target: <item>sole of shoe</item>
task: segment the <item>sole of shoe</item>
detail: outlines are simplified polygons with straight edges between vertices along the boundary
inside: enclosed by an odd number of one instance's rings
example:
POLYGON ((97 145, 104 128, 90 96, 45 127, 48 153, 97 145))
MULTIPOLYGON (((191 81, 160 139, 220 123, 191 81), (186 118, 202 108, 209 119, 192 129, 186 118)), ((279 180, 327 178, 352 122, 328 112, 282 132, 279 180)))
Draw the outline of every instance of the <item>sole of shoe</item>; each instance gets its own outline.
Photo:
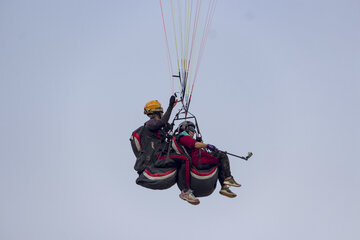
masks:
POLYGON ((241 187, 241 184, 233 184, 229 182, 225 181, 224 182, 224 183, 222 184, 231 186, 236 187, 241 187))
POLYGON ((223 195, 230 198, 235 198, 237 195, 235 193, 231 194, 227 192, 223 192, 222 191, 218 192, 222 195, 223 195))
POLYGON ((191 204, 193 205, 197 205, 201 202, 199 200, 195 201, 192 201, 183 197, 180 195, 179 196, 182 200, 186 201, 191 204))

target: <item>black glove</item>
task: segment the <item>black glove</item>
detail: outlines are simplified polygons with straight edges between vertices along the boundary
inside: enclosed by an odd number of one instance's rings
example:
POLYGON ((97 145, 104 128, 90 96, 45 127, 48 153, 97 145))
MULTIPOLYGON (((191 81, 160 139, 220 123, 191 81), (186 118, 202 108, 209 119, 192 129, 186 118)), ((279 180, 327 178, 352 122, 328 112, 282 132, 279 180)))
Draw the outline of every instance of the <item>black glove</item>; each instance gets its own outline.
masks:
POLYGON ((207 144, 206 148, 211 151, 216 152, 219 150, 213 145, 209 144, 207 144))
POLYGON ((169 103, 169 107, 174 107, 174 105, 176 101, 176 99, 174 95, 173 94, 170 98, 169 103))

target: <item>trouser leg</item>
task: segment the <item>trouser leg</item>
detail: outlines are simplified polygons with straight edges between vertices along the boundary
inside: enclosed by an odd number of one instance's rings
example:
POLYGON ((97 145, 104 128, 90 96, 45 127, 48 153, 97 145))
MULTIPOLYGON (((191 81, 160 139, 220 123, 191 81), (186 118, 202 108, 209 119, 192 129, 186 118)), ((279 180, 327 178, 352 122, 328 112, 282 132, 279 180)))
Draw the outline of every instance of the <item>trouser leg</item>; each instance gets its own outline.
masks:
POLYGON ((218 163, 219 171, 219 181, 222 187, 223 185, 223 183, 226 178, 231 176, 230 164, 228 156, 226 154, 219 152, 215 153, 213 155, 219 159, 219 165, 218 163))
POLYGON ((189 160, 183 160, 179 168, 178 169, 178 179, 177 179, 179 186, 181 190, 185 190, 185 191, 189 189, 190 187, 190 165, 189 160))

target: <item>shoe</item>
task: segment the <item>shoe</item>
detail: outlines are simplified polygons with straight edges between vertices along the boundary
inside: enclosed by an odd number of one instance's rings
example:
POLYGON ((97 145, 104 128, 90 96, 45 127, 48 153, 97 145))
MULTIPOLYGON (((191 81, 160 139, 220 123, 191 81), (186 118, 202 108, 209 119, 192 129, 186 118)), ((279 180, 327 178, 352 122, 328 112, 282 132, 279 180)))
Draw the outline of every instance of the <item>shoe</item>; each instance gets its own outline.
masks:
POLYGON ((229 189, 229 187, 225 185, 224 185, 219 192, 221 194, 230 198, 234 198, 238 195, 234 193, 229 189))
POLYGON ((232 175, 231 177, 229 177, 225 179, 223 184, 226 185, 232 186, 235 187, 239 187, 242 185, 238 183, 233 179, 232 175))
POLYGON ((201 202, 194 196, 194 195, 192 190, 190 189, 185 192, 183 189, 181 193, 181 194, 178 196, 182 199, 190 203, 190 204, 197 205, 201 202))

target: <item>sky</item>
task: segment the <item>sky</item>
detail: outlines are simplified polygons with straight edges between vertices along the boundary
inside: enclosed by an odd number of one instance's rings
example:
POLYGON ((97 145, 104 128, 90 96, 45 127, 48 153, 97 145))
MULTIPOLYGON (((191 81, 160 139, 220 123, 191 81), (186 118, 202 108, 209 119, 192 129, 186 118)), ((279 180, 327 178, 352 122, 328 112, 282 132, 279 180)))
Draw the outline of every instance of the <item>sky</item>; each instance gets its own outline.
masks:
POLYGON ((255 155, 248 161, 230 157, 232 175, 243 187, 231 189, 239 195, 232 200, 219 194, 219 184, 213 194, 200 200, 200 205, 194 207, 178 197, 180 191, 176 185, 166 190, 150 190, 135 184, 137 174, 133 168, 135 161, 129 142, 130 133, 147 120, 142 110, 146 102, 155 99, 167 106, 171 92, 159 1, 139 0, 135 1, 123 0, 86 1, 0 0, 0 239, 15 240, 170 239, 196 238, 209 240, 222 238, 241 239, 302 239, 360 239, 360 163, 358 154, 360 131, 360 2, 353 0, 240 0, 218 1, 192 99, 191 110, 197 117, 205 142, 239 155, 252 151, 255 155))

